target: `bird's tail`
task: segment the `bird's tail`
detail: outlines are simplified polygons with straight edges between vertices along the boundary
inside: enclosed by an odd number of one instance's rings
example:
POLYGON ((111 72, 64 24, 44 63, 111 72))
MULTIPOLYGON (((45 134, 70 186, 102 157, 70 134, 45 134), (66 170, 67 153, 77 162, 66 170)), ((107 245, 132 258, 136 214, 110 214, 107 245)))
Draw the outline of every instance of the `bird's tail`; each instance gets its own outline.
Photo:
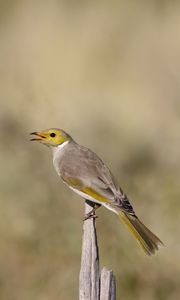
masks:
POLYGON ((126 224, 130 231, 136 239, 147 255, 151 255, 155 253, 159 248, 160 246, 164 246, 163 245, 162 241, 145 226, 137 217, 129 214, 123 213, 125 212, 120 212, 119 214, 119 218, 126 224))

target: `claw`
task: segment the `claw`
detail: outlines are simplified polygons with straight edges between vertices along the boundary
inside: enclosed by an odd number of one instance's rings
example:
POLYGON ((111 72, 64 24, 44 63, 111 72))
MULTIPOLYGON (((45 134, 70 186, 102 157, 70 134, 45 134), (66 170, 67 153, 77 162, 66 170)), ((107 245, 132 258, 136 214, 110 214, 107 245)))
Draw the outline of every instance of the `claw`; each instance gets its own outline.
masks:
MULTIPOLYGON (((91 205, 93 208, 90 212, 85 215, 83 221, 85 221, 89 219, 94 218, 94 219, 99 217, 95 214, 97 209, 102 205, 96 204, 91 204, 91 205)), ((88 200, 85 201, 89 204, 88 202, 92 203, 88 200)))
POLYGON ((91 213, 86 214, 83 220, 83 221, 87 221, 86 220, 94 218, 94 219, 99 217, 94 213, 90 212, 91 213))

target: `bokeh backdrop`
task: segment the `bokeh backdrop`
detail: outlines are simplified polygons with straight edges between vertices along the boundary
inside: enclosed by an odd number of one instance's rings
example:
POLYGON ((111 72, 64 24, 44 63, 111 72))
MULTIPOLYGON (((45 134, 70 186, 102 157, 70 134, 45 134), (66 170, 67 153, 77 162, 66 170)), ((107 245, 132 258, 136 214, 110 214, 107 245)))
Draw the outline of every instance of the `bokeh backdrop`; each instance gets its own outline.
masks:
POLYGON ((137 300, 178 300, 180 293, 180 231, 180 60, 180 2, 170 0, 128 1, 45 1, 5 0, 0 2, 0 171, 0 300, 65 300, 78 299, 78 281, 81 251, 82 221, 84 210, 83 200, 76 196, 63 185, 54 171, 49 150, 42 145, 29 142, 29 132, 53 127, 62 128, 71 134, 78 142, 91 148, 104 159, 131 200, 140 218, 167 244, 156 256, 150 258, 145 255, 113 214, 103 208, 99 210, 97 224, 101 266, 105 265, 113 270, 117 278, 117 299, 137 300))

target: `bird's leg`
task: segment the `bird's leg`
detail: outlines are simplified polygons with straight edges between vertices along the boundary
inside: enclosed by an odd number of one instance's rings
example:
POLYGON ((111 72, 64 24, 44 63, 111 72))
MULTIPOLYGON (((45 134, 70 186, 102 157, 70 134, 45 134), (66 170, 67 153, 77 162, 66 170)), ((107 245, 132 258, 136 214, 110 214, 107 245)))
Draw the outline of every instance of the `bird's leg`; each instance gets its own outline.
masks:
POLYGON ((85 215, 84 219, 82 220, 85 221, 91 218, 96 218, 98 217, 95 213, 97 209, 102 205, 98 204, 97 204, 91 201, 87 200, 86 199, 86 203, 87 203, 91 206, 93 207, 91 211, 85 215))

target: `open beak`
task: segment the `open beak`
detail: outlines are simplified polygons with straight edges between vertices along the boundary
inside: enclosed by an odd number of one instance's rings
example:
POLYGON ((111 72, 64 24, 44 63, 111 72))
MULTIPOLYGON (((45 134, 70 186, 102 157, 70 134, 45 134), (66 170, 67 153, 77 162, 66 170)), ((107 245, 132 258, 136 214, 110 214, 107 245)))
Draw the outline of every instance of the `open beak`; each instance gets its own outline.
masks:
POLYGON ((31 133, 30 134, 30 135, 34 135, 38 137, 34 138, 31 138, 30 141, 41 141, 47 138, 44 136, 43 135, 41 132, 33 132, 31 133))

